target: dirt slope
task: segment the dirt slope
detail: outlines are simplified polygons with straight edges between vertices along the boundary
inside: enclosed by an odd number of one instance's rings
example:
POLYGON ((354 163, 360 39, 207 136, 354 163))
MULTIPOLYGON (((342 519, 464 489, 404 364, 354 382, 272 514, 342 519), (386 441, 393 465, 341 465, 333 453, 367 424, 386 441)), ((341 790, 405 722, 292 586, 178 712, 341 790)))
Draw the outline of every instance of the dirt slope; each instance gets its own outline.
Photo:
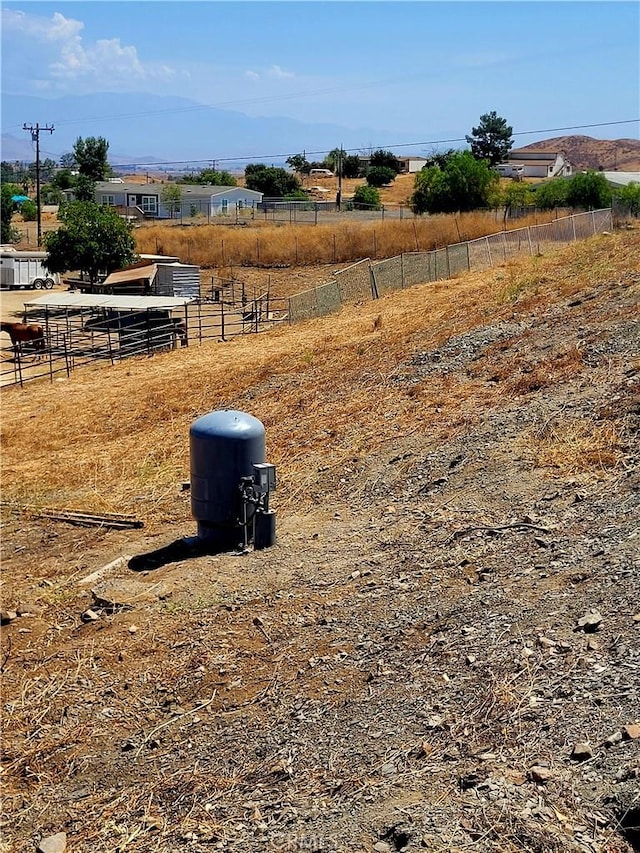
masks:
POLYGON ((638 318, 640 233, 605 235, 542 258, 527 259, 490 272, 411 290, 270 336, 180 352, 99 371, 76 371, 68 383, 3 393, 3 540, 3 608, 21 612, 2 630, 4 758, 3 842, 6 852, 32 851, 41 837, 65 831, 72 853, 235 850, 446 851, 557 851, 615 853, 637 849, 638 835, 640 627, 638 583, 640 371, 638 318), (159 550, 195 529, 180 481, 188 477, 187 429, 193 417, 223 405, 252 412, 266 423, 269 460, 278 463, 278 545, 267 551, 195 557, 159 550), (129 511, 146 521, 143 531, 88 530, 18 512, 17 503, 64 503, 78 508, 129 511), (85 584, 81 579, 124 555, 125 559, 85 584), (97 618, 80 618, 91 605, 97 618))

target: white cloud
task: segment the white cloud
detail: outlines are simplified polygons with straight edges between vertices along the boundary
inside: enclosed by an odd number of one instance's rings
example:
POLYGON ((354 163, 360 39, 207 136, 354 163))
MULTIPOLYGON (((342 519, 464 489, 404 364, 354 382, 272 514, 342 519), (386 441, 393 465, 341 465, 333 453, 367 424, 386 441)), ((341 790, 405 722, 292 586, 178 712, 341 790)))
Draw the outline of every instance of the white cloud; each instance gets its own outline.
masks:
POLYGON ((295 74, 291 72, 284 71, 281 67, 277 65, 273 65, 267 73, 271 77, 278 79, 288 79, 295 78, 295 74))
POLYGON ((251 70, 247 70, 245 73, 245 77, 249 78, 250 79, 260 79, 260 75, 257 73, 251 70))
MULTIPOLYGON (((141 60, 134 45, 123 45, 118 38, 100 39, 92 43, 83 38, 84 23, 55 12, 50 18, 34 15, 21 11, 3 8, 2 13, 3 32, 15 43, 14 38, 29 42, 31 48, 39 51, 39 79, 30 81, 33 87, 41 90, 46 88, 64 90, 73 84, 74 91, 79 91, 82 87, 108 84, 109 88, 120 85, 128 89, 133 84, 163 80, 167 81, 177 76, 178 72, 166 64, 146 63, 141 60), (45 69, 49 72, 49 81, 43 73, 45 69)), ((185 72, 180 72, 183 77, 190 76, 185 72)))

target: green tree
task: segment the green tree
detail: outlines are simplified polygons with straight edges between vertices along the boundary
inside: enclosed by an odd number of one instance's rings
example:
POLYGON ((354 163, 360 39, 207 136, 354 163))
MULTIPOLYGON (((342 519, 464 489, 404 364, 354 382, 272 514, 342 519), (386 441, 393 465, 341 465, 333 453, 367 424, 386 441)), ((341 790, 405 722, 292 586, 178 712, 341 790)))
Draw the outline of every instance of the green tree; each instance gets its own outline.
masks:
POLYGON ((308 174, 311 168, 311 165, 304 154, 296 154, 287 158, 286 162, 294 172, 301 174, 308 174))
MULTIPOLYGON (((40 177, 42 182, 50 182, 55 174, 57 169, 57 164, 52 158, 46 158, 40 165, 40 177)), ((35 163, 34 165, 34 173, 35 171, 35 163)))
POLYGON ((69 189, 75 184, 75 177, 69 169, 63 168, 56 173, 51 181, 52 185, 61 190, 69 189))
POLYGON ((205 169, 198 173, 194 173, 179 180, 177 183, 222 186, 237 186, 237 179, 227 171, 220 171, 212 169, 205 169))
POLYGON ((269 167, 263 164, 248 164, 245 170, 245 183, 247 188, 257 191, 268 197, 281 198, 289 194, 294 193, 301 189, 301 185, 297 178, 282 168, 274 167, 269 167))
POLYGON ((535 203, 538 208, 542 210, 547 210, 566 206, 569 184, 569 180, 564 178, 557 178, 535 186, 535 203))
POLYGON ((52 183, 50 183, 41 188, 41 192, 42 204, 60 205, 64 200, 64 193, 52 183))
POLYGON ((381 187, 391 183, 395 180, 397 173, 392 168, 385 166, 376 166, 369 169, 366 176, 366 180, 369 185, 375 187, 381 187))
POLYGON ((414 191, 411 197, 411 206, 415 213, 444 213, 480 209, 490 206, 499 182, 499 175, 489 168, 487 162, 476 160, 470 152, 464 151, 451 155, 443 169, 436 165, 424 168, 416 175, 414 191))
POLYGON ((391 169, 397 176, 401 170, 398 158, 390 151, 380 149, 373 152, 370 158, 370 169, 379 168, 384 168, 391 169))
POLYGON ((345 155, 342 160, 342 177, 351 179, 359 177, 361 170, 361 163, 358 155, 345 155))
POLYGON ((424 164, 423 168, 427 168, 433 166, 438 166, 443 170, 451 157, 458 153, 455 149, 450 149, 440 152, 434 150, 431 155, 424 164))
POLYGON ((173 219, 175 215, 180 212, 182 200, 182 190, 180 186, 174 183, 165 183, 160 190, 160 199, 169 212, 171 218, 173 219))
POLYGON ((614 195, 617 202, 631 215, 636 216, 640 216, 640 184, 632 181, 627 185, 615 190, 614 195))
POLYGON ((591 170, 576 175, 570 179, 567 194, 567 204, 571 207, 578 207, 588 209, 598 209, 611 206, 612 190, 604 175, 591 170))
POLYGON ((74 145, 73 153, 78 166, 79 175, 89 177, 93 182, 104 181, 110 176, 111 172, 107 157, 109 144, 103 137, 88 137, 84 139, 79 137, 74 145))
POLYGON ((502 194, 502 201, 507 209, 527 207, 535 204, 535 195, 528 184, 516 181, 511 181, 505 188, 502 194))
POLYGON ((90 202, 73 201, 63 206, 59 212, 60 228, 43 236, 48 256, 44 264, 51 273, 63 273, 70 270, 78 270, 89 275, 90 282, 96 282, 102 273, 107 274, 135 261, 135 244, 130 225, 118 214, 115 208, 90 202))
POLYGON ((75 186, 75 196, 77 200, 88 202, 95 200, 95 182, 104 181, 112 173, 108 161, 107 156, 109 144, 103 137, 88 137, 84 139, 80 137, 76 140, 73 152, 79 171, 75 186))
POLYGON ((355 190, 352 202, 353 209, 360 209, 379 210, 381 206, 379 191, 375 187, 368 185, 360 185, 355 190))
POLYGON ((16 241, 17 237, 17 231, 12 225, 12 217, 14 209, 14 204, 12 197, 19 189, 16 185, 8 183, 2 183, 1 190, 1 206, 0 227, 1 225, 0 242, 3 244, 8 244, 16 241))
POLYGON ((345 150, 341 147, 332 149, 327 155, 324 161, 320 164, 314 164, 314 167, 324 168, 328 168, 336 174, 338 174, 340 167, 340 165, 344 160, 347 155, 345 150))
POLYGON ((37 205, 32 199, 28 199, 20 204, 20 213, 24 222, 31 221, 35 221, 37 217, 37 205))
POLYGON ((78 165, 75 154, 72 152, 67 152, 62 154, 59 161, 61 168, 66 169, 73 170, 77 169, 78 165))
POLYGON ((472 155, 479 160, 486 160, 492 166, 504 161, 512 147, 513 143, 512 135, 513 131, 511 126, 508 126, 505 119, 497 115, 495 110, 480 116, 480 126, 472 128, 472 134, 465 137, 471 148, 472 155))

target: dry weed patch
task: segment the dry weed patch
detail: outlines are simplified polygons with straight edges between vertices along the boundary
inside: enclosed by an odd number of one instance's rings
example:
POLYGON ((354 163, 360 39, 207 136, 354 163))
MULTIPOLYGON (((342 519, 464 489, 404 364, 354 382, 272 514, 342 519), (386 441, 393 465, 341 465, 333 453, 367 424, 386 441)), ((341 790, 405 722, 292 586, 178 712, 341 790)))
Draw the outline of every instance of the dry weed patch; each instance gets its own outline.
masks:
MULTIPOLYGON (((378 259, 395 256, 404 252, 429 251, 459 242, 475 239, 502 230, 503 224, 492 213, 474 212, 462 214, 375 220, 364 222, 338 221, 330 224, 279 225, 256 220, 244 228, 219 225, 203 225, 183 227, 176 224, 149 224, 135 230, 137 251, 144 253, 164 253, 178 256, 182 260, 208 268, 226 269, 242 266, 268 267, 347 263, 364 258, 378 259)), ((506 225, 509 230, 553 220, 553 213, 511 221, 506 225)))
POLYGON ((531 430, 523 440, 534 465, 538 467, 551 467, 570 474, 597 474, 609 470, 623 467, 625 454, 629 451, 628 440, 620 423, 612 420, 606 420, 595 423, 568 417, 556 417, 531 430))

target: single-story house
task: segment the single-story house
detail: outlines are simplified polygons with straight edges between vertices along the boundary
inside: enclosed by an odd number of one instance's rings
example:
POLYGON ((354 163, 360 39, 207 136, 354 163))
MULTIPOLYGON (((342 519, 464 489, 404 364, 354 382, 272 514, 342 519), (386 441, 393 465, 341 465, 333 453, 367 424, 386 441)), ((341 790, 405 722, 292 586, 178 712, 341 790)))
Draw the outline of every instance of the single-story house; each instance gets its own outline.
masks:
POLYGON ((411 174, 420 172, 427 163, 428 162, 428 158, 417 156, 412 156, 408 157, 397 157, 401 168, 401 173, 407 173, 411 174))
MULTIPOLYGON (((400 169, 400 173, 416 173, 421 171, 428 161, 428 158, 416 156, 397 157, 400 169)), ((359 159, 360 168, 364 173, 370 166, 371 157, 358 155, 359 159)))
POLYGON ((230 215, 238 209, 254 208, 262 201, 263 193, 241 187, 181 184, 175 183, 168 184, 180 190, 180 200, 172 204, 165 204, 162 199, 163 190, 167 184, 161 182, 142 184, 127 182, 117 184, 107 181, 96 183, 95 192, 95 199, 98 204, 114 206, 124 215, 148 218, 170 218, 182 215, 191 216, 197 214, 202 214, 207 216, 230 215))
POLYGON ((572 167, 570 163, 561 152, 548 152, 531 149, 515 149, 509 152, 507 163, 513 166, 523 166, 522 177, 536 177, 543 178, 568 177, 572 175, 572 167))

